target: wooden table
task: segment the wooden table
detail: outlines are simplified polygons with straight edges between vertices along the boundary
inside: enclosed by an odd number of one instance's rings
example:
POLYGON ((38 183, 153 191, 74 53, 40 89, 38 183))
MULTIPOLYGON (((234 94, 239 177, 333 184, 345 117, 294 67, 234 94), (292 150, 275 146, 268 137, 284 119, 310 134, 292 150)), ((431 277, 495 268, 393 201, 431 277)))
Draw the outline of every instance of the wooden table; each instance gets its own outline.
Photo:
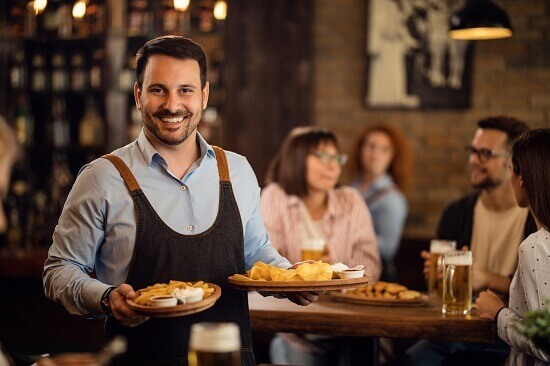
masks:
POLYGON ((465 317, 444 317, 441 312, 441 304, 432 299, 427 306, 417 307, 393 307, 369 306, 335 302, 326 297, 321 297, 317 302, 305 307, 298 306, 285 299, 276 299, 272 297, 263 297, 255 292, 249 292, 249 298, 250 316, 253 330, 272 332, 287 332, 323 334, 338 336, 374 337, 374 345, 365 345, 373 350, 375 359, 365 360, 367 364, 376 364, 377 337, 389 337, 412 338, 492 343, 496 340, 496 328, 493 321, 472 315, 465 317))
POLYGON ((496 340, 496 328, 493 321, 472 315, 465 318, 457 317, 444 317, 441 313, 441 306, 432 301, 427 306, 419 307, 389 307, 357 305, 332 301, 325 297, 306 307, 296 305, 285 299, 276 299, 272 297, 264 297, 253 291, 249 295, 249 305, 253 330, 275 332, 292 332, 335 335, 343 336, 394 337, 430 339, 492 343, 496 340))

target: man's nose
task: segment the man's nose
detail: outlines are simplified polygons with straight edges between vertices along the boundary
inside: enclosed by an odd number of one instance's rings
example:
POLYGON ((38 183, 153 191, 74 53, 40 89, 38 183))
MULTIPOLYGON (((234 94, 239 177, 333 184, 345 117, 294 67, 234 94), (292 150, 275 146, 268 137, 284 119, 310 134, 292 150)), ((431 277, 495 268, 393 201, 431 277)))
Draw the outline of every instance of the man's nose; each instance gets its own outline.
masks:
POLYGON ((165 101, 164 106, 165 109, 172 113, 177 113, 177 112, 182 110, 181 101, 179 97, 176 92, 171 92, 167 93, 165 101))

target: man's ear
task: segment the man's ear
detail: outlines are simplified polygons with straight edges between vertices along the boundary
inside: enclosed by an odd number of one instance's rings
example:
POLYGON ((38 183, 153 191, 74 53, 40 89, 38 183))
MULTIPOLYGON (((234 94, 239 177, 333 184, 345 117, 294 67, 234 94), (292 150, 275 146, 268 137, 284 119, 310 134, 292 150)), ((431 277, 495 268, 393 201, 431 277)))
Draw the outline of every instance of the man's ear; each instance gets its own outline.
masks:
POLYGON ((135 82, 134 87, 134 94, 135 102, 137 110, 141 110, 141 103, 140 101, 141 91, 137 82, 135 82))
POLYGON ((521 188, 525 189, 524 182, 522 176, 523 175, 518 175, 519 184, 521 188))

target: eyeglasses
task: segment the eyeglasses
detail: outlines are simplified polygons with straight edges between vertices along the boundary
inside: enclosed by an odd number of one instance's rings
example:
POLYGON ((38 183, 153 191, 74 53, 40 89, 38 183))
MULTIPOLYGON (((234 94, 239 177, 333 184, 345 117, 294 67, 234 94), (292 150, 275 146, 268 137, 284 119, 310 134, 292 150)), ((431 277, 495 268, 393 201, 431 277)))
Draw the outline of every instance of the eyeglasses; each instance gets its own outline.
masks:
POLYGON ((480 162, 484 163, 492 158, 499 157, 508 158, 511 156, 507 153, 501 152, 497 152, 492 150, 483 148, 479 149, 477 149, 472 146, 466 146, 465 151, 468 157, 469 157, 473 154, 475 154, 480 162))
POLYGON ((349 157, 345 154, 340 154, 332 155, 322 151, 315 151, 310 154, 316 156, 319 160, 326 164, 327 163, 332 160, 341 166, 345 165, 349 157))

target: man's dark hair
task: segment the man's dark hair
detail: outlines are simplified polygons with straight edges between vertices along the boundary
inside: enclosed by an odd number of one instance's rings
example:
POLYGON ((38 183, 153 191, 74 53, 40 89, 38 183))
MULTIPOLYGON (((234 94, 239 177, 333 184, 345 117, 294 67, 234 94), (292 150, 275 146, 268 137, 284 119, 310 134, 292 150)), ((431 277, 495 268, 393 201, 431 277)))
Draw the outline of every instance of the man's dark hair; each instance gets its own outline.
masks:
POLYGON ((139 88, 142 88, 145 69, 147 64, 148 58, 153 55, 160 54, 182 60, 197 60, 200 69, 201 89, 204 89, 207 79, 207 68, 206 55, 202 47, 198 44, 190 39, 183 37, 170 35, 155 38, 145 43, 145 45, 139 49, 136 55, 136 78, 139 88))
POLYGON ((481 120, 477 122, 478 127, 482 129, 493 129, 505 132, 508 138, 507 141, 508 146, 511 147, 515 139, 519 137, 521 134, 529 129, 528 125, 524 121, 517 119, 513 117, 503 116, 493 116, 481 120))
POLYGON ((550 191, 548 188, 548 182, 550 182, 550 146, 550 129, 546 128, 544 129, 535 129, 524 133, 516 140, 512 148, 512 167, 514 175, 521 175, 531 211, 545 229, 550 231, 550 191))

